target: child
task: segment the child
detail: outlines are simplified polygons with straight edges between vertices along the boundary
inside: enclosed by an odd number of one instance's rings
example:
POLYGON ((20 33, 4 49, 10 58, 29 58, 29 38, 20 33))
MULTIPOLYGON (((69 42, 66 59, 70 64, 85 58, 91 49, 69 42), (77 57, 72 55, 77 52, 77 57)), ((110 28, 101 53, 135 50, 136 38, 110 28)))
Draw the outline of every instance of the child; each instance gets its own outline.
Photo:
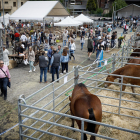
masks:
POLYGON ((8 33, 6 36, 6 48, 9 48, 9 44, 8 33))

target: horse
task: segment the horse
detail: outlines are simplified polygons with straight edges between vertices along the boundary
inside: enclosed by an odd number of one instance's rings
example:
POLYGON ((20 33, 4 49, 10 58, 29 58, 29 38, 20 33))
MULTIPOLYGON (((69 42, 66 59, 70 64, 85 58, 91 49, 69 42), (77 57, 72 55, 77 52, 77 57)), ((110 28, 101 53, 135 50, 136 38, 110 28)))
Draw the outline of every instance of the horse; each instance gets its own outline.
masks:
MULTIPOLYGON (((140 57, 135 57, 138 58, 138 59, 133 58, 128 61, 127 63, 130 63, 140 64, 140 57)), ((125 64, 127 65, 129 64, 125 64)), ((131 65, 132 65, 133 64, 131 64, 131 65)))
MULTIPOLYGON (((138 47, 139 49, 135 49, 131 54, 130 57, 137 57, 135 56, 140 57, 140 52, 140 47, 138 47), (134 52, 134 53, 133 54, 133 52, 134 52)), ((128 60, 129 60, 129 59, 128 58, 128 60)))
MULTIPOLYGON (((123 75, 128 76, 140 77, 140 71, 139 73, 140 69, 140 66, 134 65, 130 64, 132 65, 126 65, 123 67, 118 69, 111 74, 123 75)), ((136 79, 132 78, 123 77, 123 83, 125 84, 129 83, 133 85, 140 85, 140 79, 136 79)), ((120 78, 121 78, 120 76, 116 76, 108 75, 106 79, 106 81, 109 81, 114 82, 115 79, 120 78)), ((104 85, 105 88, 109 87, 112 83, 105 83, 105 87, 104 85)), ((126 85, 123 85, 122 87, 122 91, 124 91, 126 87, 126 85)), ((135 88, 131 86, 132 92, 135 93, 134 89, 135 88)))
MULTIPOLYGON (((100 122, 102 121, 102 108, 100 99, 95 95, 91 94, 83 83, 80 83, 75 86, 73 91, 72 93, 72 97, 69 97, 70 103, 70 109, 71 115, 87 119, 100 122)), ((84 122, 84 130, 94 133, 97 133, 100 125, 88 123, 89 122, 84 122)), ((81 122, 80 120, 76 120, 77 124, 79 128, 80 130, 81 128, 81 122)), ((71 127, 75 128, 74 127, 74 119, 72 119, 72 123, 71 127)), ((91 136, 90 139, 91 140, 95 140, 95 136, 91 136)), ((87 137, 85 133, 84 136, 84 140, 87 140, 87 137)))

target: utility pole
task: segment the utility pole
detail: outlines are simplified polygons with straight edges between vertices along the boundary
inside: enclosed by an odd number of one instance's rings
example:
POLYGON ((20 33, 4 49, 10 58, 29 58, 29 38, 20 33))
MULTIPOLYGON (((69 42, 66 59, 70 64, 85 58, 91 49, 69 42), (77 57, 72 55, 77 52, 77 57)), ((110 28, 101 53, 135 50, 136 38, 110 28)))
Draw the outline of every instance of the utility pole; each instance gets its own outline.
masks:
POLYGON ((115 21, 116 19, 116 1, 115 3, 115 21))
POLYGON ((4 30, 4 35, 5 33, 5 26, 4 13, 4 5, 3 0, 2 0, 3 10, 3 18, 4 30))

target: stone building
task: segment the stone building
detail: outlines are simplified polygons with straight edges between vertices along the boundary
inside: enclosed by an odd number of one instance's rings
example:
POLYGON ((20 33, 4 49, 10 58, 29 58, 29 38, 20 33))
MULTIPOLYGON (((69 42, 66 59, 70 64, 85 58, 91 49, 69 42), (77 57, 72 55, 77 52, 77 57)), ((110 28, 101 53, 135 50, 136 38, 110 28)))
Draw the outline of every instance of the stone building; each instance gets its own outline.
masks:
POLYGON ((3 4, 4 6, 4 14, 8 14, 7 13, 11 15, 13 13, 21 6, 28 0, 0 0, 0 16, 4 15, 3 14, 3 4))

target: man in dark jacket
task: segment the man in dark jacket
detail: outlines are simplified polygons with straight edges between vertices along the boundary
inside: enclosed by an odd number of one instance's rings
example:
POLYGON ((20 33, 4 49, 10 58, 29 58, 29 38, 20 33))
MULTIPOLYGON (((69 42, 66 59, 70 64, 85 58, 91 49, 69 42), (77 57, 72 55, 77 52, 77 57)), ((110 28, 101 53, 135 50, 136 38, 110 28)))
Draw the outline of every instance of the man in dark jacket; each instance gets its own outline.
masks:
POLYGON ((93 49, 93 41, 91 37, 89 36, 87 44, 88 52, 88 58, 90 61, 90 57, 92 53, 93 49))
POLYGON ((40 84, 42 81, 43 71, 44 73, 44 82, 47 83, 47 71, 48 63, 48 59, 49 58, 45 57, 45 53, 43 50, 42 55, 43 56, 39 56, 39 60, 40 74, 40 84))
MULTIPOLYGON (((53 54, 51 60, 52 74, 52 83, 54 80, 54 76, 55 72, 57 75, 57 79, 59 79, 59 73, 60 59, 60 55, 57 53, 55 52, 57 52, 55 48, 53 51, 53 54)), ((59 82, 58 80, 57 82, 59 82)))

